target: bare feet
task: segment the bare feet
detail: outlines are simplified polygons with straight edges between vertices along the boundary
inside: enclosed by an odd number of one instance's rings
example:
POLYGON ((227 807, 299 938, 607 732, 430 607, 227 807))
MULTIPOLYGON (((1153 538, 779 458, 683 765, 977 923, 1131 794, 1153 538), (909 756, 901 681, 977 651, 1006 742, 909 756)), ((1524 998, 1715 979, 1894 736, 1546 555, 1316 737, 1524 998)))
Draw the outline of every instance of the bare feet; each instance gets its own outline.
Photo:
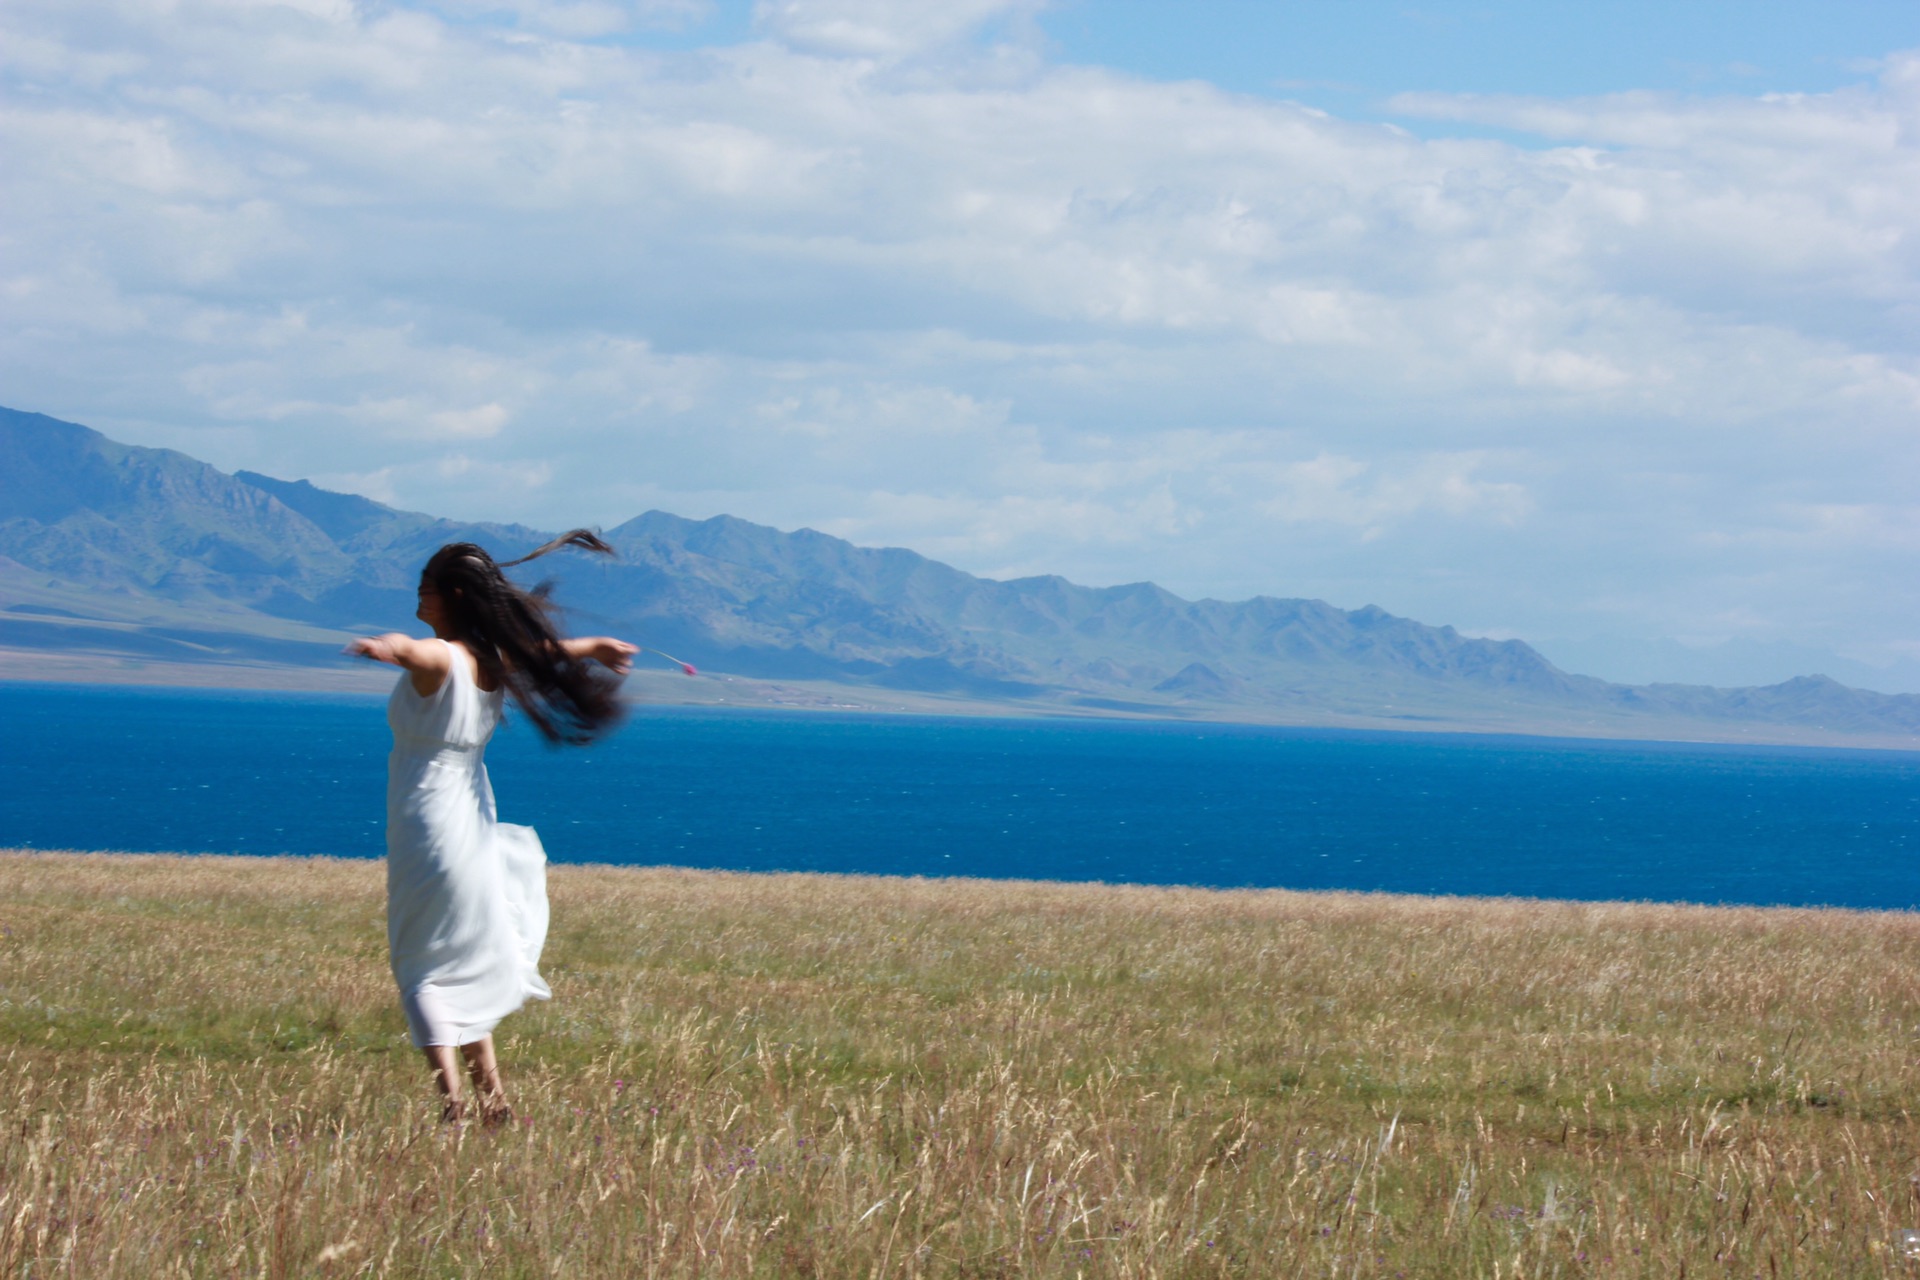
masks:
POLYGON ((464 1058, 473 1089, 474 1109, 485 1128, 498 1128, 510 1125, 515 1117, 506 1102, 491 1036, 456 1049, 445 1045, 426 1046, 424 1052, 438 1088, 445 1099, 442 1115, 443 1122, 453 1124, 463 1123, 469 1117, 469 1109, 460 1086, 458 1060, 464 1058))
POLYGON ((492 1036, 461 1047, 473 1088, 473 1094, 484 1125, 490 1129, 511 1123, 512 1113, 505 1100, 505 1093, 497 1063, 492 1036))

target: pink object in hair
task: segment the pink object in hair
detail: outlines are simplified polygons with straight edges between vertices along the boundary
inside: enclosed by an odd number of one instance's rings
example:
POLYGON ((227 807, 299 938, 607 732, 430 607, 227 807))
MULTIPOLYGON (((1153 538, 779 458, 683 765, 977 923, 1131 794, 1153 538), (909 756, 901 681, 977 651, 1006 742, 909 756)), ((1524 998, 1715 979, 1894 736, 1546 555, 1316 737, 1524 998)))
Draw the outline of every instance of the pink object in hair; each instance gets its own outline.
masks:
POLYGON ((696 668, 691 664, 676 658, 657 649, 648 648, 644 651, 653 653, 679 666, 689 677, 698 675, 696 668))

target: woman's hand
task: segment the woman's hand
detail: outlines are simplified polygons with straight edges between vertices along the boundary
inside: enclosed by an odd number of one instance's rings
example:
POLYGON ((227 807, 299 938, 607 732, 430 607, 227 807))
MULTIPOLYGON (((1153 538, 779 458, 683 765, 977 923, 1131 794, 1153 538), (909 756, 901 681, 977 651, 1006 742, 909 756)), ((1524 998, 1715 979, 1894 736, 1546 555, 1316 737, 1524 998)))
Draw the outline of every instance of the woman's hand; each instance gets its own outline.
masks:
POLYGON ((639 652, 639 647, 626 641, 611 637, 593 637, 594 646, 588 655, 616 673, 623 675, 631 670, 633 657, 639 652))
POLYGON ((412 638, 400 633, 388 633, 379 636, 363 637, 350 643, 343 652, 350 655, 366 657, 376 661, 398 666, 404 665, 401 658, 402 649, 410 650, 414 643, 412 638))
POLYGON ((567 639, 561 642, 569 657, 576 660, 589 659, 596 661, 618 674, 626 674, 631 670, 633 656, 639 652, 639 646, 613 637, 593 636, 567 639))

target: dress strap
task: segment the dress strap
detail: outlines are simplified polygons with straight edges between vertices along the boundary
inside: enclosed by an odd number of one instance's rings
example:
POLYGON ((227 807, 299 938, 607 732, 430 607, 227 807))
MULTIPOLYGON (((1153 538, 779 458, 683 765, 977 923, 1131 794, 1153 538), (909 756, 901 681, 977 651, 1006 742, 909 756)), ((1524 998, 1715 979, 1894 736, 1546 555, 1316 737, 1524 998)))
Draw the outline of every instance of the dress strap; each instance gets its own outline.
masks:
POLYGON ((450 667, 459 673, 464 684, 474 697, 484 699, 500 693, 501 689, 488 690, 482 687, 478 679, 479 671, 477 656, 463 646, 442 640, 449 648, 450 667))

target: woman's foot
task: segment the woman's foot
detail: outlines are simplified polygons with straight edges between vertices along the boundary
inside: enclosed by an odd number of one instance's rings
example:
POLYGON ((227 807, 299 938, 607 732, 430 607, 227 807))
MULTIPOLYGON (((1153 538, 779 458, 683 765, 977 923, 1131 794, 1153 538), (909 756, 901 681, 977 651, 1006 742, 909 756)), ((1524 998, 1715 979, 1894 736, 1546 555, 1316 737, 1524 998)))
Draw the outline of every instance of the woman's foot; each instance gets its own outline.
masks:
POLYGON ((462 1123, 466 1120, 467 1109, 465 1100, 460 1098, 450 1099, 444 1104, 441 1119, 443 1123, 452 1124, 462 1123))
POLYGON ((482 1125, 490 1129, 508 1127, 512 1125, 515 1117, 510 1107, 502 1103, 483 1110, 482 1125))

